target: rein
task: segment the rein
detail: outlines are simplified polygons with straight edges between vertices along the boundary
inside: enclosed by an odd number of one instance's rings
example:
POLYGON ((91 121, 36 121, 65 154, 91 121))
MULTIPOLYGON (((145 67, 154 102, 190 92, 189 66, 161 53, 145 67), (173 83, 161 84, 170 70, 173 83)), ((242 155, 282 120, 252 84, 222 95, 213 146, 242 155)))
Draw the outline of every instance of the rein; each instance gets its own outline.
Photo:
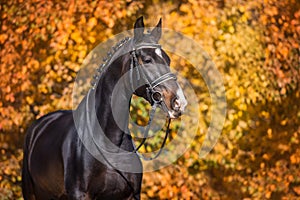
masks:
POLYGON ((148 80, 146 75, 143 69, 143 64, 140 63, 137 58, 137 50, 144 48, 161 48, 161 46, 157 44, 146 44, 148 43, 136 46, 131 53, 130 76, 130 83, 132 91, 136 91, 133 84, 133 72, 135 68, 138 80, 143 79, 147 83, 146 91, 148 99, 152 101, 152 106, 149 117, 149 120, 143 134, 143 139, 141 143, 136 147, 132 139, 132 143, 134 148, 134 152, 140 157, 147 161, 155 159, 160 155, 162 151, 167 139, 170 132, 169 126, 170 128, 171 119, 169 115, 169 110, 164 100, 163 99, 162 94, 158 91, 154 88, 165 82, 171 80, 177 80, 176 74, 169 72, 157 78, 151 82, 148 80), (165 136, 161 146, 157 154, 150 158, 146 157, 138 152, 138 151, 146 141, 148 136, 151 125, 154 117, 155 117, 155 113, 158 106, 161 106, 164 111, 168 113, 168 122, 165 136))

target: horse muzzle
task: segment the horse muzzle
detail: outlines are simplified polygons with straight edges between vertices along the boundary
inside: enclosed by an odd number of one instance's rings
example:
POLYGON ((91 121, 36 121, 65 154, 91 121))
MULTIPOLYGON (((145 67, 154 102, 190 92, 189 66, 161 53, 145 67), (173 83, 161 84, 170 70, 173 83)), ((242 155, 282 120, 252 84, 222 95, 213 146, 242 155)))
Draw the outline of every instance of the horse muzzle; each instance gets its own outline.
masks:
POLYGON ((171 110, 168 111, 168 114, 171 119, 174 119, 178 118, 184 113, 186 105, 187 105, 187 102, 184 96, 182 95, 177 95, 171 102, 171 110))

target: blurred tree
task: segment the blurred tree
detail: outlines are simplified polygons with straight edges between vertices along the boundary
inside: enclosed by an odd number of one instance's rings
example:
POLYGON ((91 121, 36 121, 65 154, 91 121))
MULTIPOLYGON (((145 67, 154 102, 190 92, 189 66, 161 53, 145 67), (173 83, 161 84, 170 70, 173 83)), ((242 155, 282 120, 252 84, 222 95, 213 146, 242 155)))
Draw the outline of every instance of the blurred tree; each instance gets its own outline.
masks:
MULTIPOLYGON (((198 159, 199 148, 210 121, 209 100, 210 96, 206 90, 201 90, 200 111, 204 117, 199 130, 199 136, 190 150, 178 161, 177 166, 168 168, 154 173, 144 175, 144 185, 145 197, 165 199, 239 199, 247 198, 252 199, 293 199, 299 197, 299 155, 299 148, 300 120, 299 81, 300 63, 299 40, 300 36, 299 21, 300 4, 296 1, 278 1, 274 0, 264 1, 196 1, 192 0, 173 4, 169 1, 149 7, 148 12, 160 11, 164 18, 168 28, 181 31, 190 36, 202 45, 210 54, 217 67, 223 74, 225 80, 226 94, 228 106, 227 117, 222 136, 212 152, 203 160, 198 159)), ((194 88, 205 88, 205 83, 191 80, 194 88)), ((193 69, 189 67, 186 73, 194 77, 193 69)))
MULTIPOLYGON (((205 159, 199 160, 198 154, 210 121, 210 98, 207 87, 201 77, 193 67, 183 59, 172 55, 172 62, 191 82, 199 99, 200 125, 197 136, 190 148, 177 162, 174 166, 144 175, 143 190, 143 199, 297 199, 300 195, 300 150, 299 146, 300 128, 300 94, 299 90, 300 76, 300 54, 299 50, 300 26, 300 4, 298 0, 218 1, 188 0, 179 2, 170 0, 163 1, 147 0, 141 2, 131 1, 96 1, 88 2, 84 0, 72 1, 31 1, 15 0, 1 3, 0 56, 0 99, 0 199, 20 199, 20 163, 22 156, 21 146, 26 129, 33 120, 53 110, 71 108, 72 88, 75 76, 86 55, 100 42, 121 31, 131 29, 134 21, 139 15, 145 15, 147 24, 156 24, 159 15, 163 17, 164 27, 181 32, 199 42, 210 55, 224 78, 228 105, 227 116, 222 136, 212 152, 205 159)), ((141 123, 145 123, 146 114, 141 113, 141 123)), ((138 101, 136 106, 144 103, 138 101)), ((190 133, 186 129, 184 134, 190 133)))
POLYGON ((94 1, 90 2, 82 0, 74 1, 43 1, 33 0, 27 1, 15 0, 0 3, 1 16, 0 49, 0 74, 2 78, 0 84, 0 147, 1 151, 0 186, 0 199, 15 199, 20 196, 20 166, 16 161, 21 161, 22 155, 16 148, 22 148, 24 134, 27 128, 33 120, 51 111, 59 109, 70 109, 72 105, 72 88, 75 76, 88 52, 99 42, 104 40, 116 33, 131 28, 133 19, 137 17, 138 11, 142 11, 143 7, 142 3, 133 1, 94 1))

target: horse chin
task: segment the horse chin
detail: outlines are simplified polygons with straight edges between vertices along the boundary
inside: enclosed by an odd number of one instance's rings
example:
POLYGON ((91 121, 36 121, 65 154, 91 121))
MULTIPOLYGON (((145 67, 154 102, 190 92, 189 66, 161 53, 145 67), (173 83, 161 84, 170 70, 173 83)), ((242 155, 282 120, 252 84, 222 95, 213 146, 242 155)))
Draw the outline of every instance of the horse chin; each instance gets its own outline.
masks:
POLYGON ((181 112, 179 112, 171 110, 172 111, 168 111, 168 117, 171 119, 177 119, 181 116, 181 112))

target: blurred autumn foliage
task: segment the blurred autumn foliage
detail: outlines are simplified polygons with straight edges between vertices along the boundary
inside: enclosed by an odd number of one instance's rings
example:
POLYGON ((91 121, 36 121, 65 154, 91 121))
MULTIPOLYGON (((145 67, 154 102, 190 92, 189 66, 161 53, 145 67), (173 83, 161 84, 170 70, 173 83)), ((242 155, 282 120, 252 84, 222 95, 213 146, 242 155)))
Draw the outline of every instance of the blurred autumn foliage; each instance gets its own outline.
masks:
MULTIPOLYGON (((21 199, 20 176, 23 138, 27 128, 33 120, 51 111, 71 108, 72 89, 75 77, 86 55, 99 43, 121 31, 131 29, 136 18, 141 15, 145 16, 147 24, 156 24, 159 15, 163 17, 163 26, 181 32, 197 41, 210 55, 215 64, 224 77, 227 102, 227 117, 221 137, 211 153, 203 159, 199 159, 198 154, 210 121, 210 97, 204 82, 192 79, 191 84, 199 93, 199 110, 201 114, 199 132, 190 148, 174 165, 158 171, 144 174, 142 199, 300 199, 300 51, 300 2, 296 0, 206 1, 187 0, 178 2, 168 0, 161 2, 156 0, 132 1, 87 1, 83 0, 71 1, 60 1, 14 0, 0 3, 1 22, 0 43, 1 75, 0 89, 0 199, 21 199)), ((184 68, 185 75, 188 79, 193 68, 184 68)))

